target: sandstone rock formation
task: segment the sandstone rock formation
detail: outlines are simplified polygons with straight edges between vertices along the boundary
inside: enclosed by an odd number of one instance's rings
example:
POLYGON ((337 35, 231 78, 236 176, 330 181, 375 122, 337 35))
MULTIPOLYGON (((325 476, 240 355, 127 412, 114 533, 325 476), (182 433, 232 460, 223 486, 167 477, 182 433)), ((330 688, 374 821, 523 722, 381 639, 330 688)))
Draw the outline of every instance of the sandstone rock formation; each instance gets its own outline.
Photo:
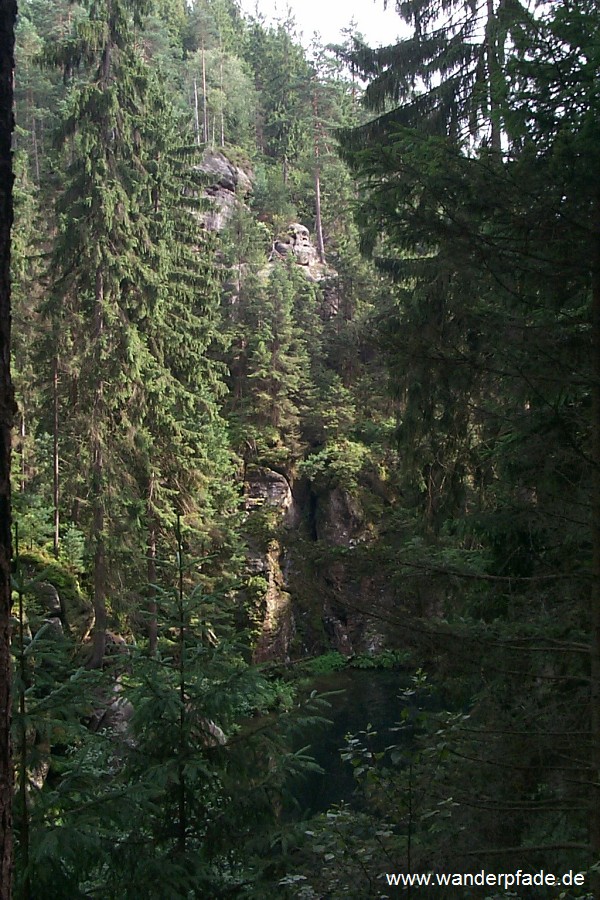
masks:
POLYGON ((203 215, 203 222, 206 228, 211 231, 221 231, 226 225, 237 205, 243 202, 252 189, 252 174, 231 162, 222 152, 215 150, 207 150, 199 167, 200 171, 208 177, 209 183, 205 191, 206 196, 211 202, 211 209, 203 215))
POLYGON ((290 484, 284 475, 266 467, 253 465, 248 467, 245 478, 244 493, 246 510, 253 510, 266 504, 280 515, 282 524, 287 527, 295 527, 300 521, 300 512, 298 506, 294 499, 290 484))
POLYGON ((289 658, 291 644, 296 630, 291 597, 287 589, 287 575, 289 557, 278 532, 297 527, 300 521, 301 514, 292 492, 291 486, 285 476, 267 467, 252 465, 246 471, 244 489, 245 506, 250 519, 258 514, 271 520, 272 533, 266 540, 256 536, 249 540, 248 567, 250 573, 263 579, 265 588, 252 617, 258 625, 258 635, 255 644, 254 656, 256 661, 289 658))
POLYGON ((315 522, 317 539, 322 540, 333 546, 351 546, 362 540, 363 513, 357 502, 348 491, 336 486, 321 497, 315 522))
POLYGON ((296 627, 291 594, 286 590, 285 561, 285 551, 278 540, 273 539, 269 543, 266 554, 252 554, 249 561, 253 572, 262 575, 265 579, 267 587, 262 599, 261 608, 257 611, 260 617, 260 632, 256 641, 254 651, 254 662, 261 662, 272 660, 288 660, 290 656, 290 647, 296 632, 296 627))
POLYGON ((365 570, 356 555, 369 539, 369 524, 358 498, 337 484, 320 490, 305 480, 292 484, 284 475, 265 466, 253 465, 247 467, 244 485, 244 503, 248 518, 248 545, 247 570, 258 589, 252 597, 246 596, 247 614, 255 630, 254 659, 258 663, 269 660, 284 661, 303 655, 311 656, 333 648, 347 657, 362 652, 374 652, 385 646, 385 637, 367 613, 372 604, 387 606, 391 603, 386 584, 380 573, 365 570), (320 561, 315 567, 310 561, 313 551, 320 561))
POLYGON ((311 244, 309 229, 298 223, 291 223, 286 237, 276 240, 273 245, 272 258, 284 258, 290 254, 294 255, 295 260, 299 265, 308 266, 317 262, 318 257, 316 248, 311 244))
POLYGON ((317 249, 312 243, 309 228, 299 223, 291 223, 288 228, 287 233, 281 236, 274 241, 266 272, 270 271, 274 264, 291 257, 298 266, 303 275, 310 281, 321 284, 328 295, 327 306, 329 312, 327 318, 336 313, 340 303, 334 299, 333 294, 337 280, 337 272, 328 265, 319 261, 317 249), (331 310, 335 310, 332 314, 331 310))

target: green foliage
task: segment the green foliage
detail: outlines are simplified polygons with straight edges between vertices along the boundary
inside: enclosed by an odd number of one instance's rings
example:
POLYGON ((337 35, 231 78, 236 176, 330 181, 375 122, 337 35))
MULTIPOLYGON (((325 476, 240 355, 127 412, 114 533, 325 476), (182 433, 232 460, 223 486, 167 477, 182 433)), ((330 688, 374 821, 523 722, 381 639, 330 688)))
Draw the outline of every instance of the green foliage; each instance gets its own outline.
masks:
POLYGON ((278 678, 267 679, 261 685, 256 695, 252 700, 252 704, 248 711, 252 715, 262 715, 283 710, 290 712, 297 701, 297 689, 293 682, 278 678))
POLYGON ((38 546, 44 546, 51 540, 53 529, 53 512, 43 496, 38 493, 22 492, 15 495, 13 510, 13 516, 18 525, 23 544, 32 548, 38 546))
POLYGON ((315 900, 325 892, 332 898, 350 897, 357 898, 366 896, 375 882, 377 866, 382 873, 389 864, 389 852, 394 845, 385 826, 381 827, 368 815, 344 805, 340 805, 317 817, 312 818, 302 833, 298 835, 294 874, 284 876, 279 882, 280 896, 302 900, 315 900))
POLYGON ((310 106, 305 93, 310 77, 310 71, 302 48, 298 45, 284 25, 266 30, 254 22, 248 32, 245 55, 254 76, 256 88, 262 104, 262 114, 257 142, 265 154, 276 159, 281 166, 283 184, 287 184, 291 165, 299 156, 308 137, 308 112, 310 106))
POLYGON ((300 454, 301 446, 300 426, 303 408, 310 391, 310 370, 306 335, 300 327, 296 306, 300 295, 306 297, 302 284, 291 267, 276 264, 270 268, 266 284, 260 279, 248 284, 239 296, 239 307, 233 320, 235 356, 232 368, 236 377, 233 393, 234 414, 247 445, 253 447, 259 462, 268 465, 281 465, 300 454), (243 390, 240 381, 241 377, 244 381, 243 390))
POLYGON ((410 659, 410 653, 406 651, 385 649, 373 654, 360 654, 350 659, 349 663, 350 667, 364 670, 368 669, 387 670, 391 670, 405 667, 410 659))
POLYGON ((283 175, 276 163, 267 160, 259 162, 255 170, 255 182, 253 196, 253 209, 270 224, 275 234, 286 228, 289 223, 298 219, 298 212, 290 196, 289 188, 284 180, 283 175))
POLYGON ((192 100, 190 106, 195 105, 198 96, 200 138, 201 142, 221 146, 233 144, 252 152, 257 100, 252 78, 247 66, 239 56, 231 52, 226 52, 221 44, 213 49, 196 51, 187 61, 187 94, 192 100), (204 123, 206 121, 207 142, 204 138, 204 123), (201 93, 206 84, 206 99, 201 93))
POLYGON ((364 670, 391 670, 405 667, 409 661, 411 655, 405 651, 385 649, 375 653, 367 653, 350 656, 344 656, 337 651, 330 651, 305 662, 300 665, 301 671, 315 677, 348 668, 364 670))
POLYGON ((79 800, 97 793, 97 782, 80 770, 79 761, 90 748, 91 737, 84 723, 94 709, 90 699, 99 686, 98 675, 76 667, 74 660, 74 644, 63 627, 65 605, 61 602, 61 610, 49 609, 41 601, 48 583, 61 589, 63 597, 76 592, 75 580, 62 570, 57 562, 31 553, 20 555, 17 542, 13 588, 15 598, 15 636, 12 646, 14 659, 13 680, 14 707, 12 720, 16 790, 14 809, 16 876, 16 897, 58 897, 57 885, 73 887, 73 896, 79 896, 72 868, 73 858, 90 840, 82 834, 73 834, 68 852, 57 854, 57 834, 65 814, 64 798, 74 789, 79 800))
MULTIPOLYGON (((582 670, 573 648, 589 646, 589 615, 578 599, 592 563, 588 516, 594 468, 590 398, 596 380, 589 362, 595 268, 590 266, 596 190, 582 174, 597 167, 597 110, 589 76, 595 59, 597 21, 585 1, 566 10, 559 6, 531 14, 520 7, 488 4, 485 29, 467 4, 454 4, 448 21, 436 20, 430 4, 400 4, 400 12, 413 25, 413 34, 396 46, 373 51, 357 45, 352 58, 371 79, 366 101, 378 117, 344 135, 344 153, 361 183, 358 219, 365 249, 395 284, 377 310, 380 339, 395 403, 403 513, 382 518, 383 552, 409 615, 424 616, 423 652, 436 655, 443 684, 452 682, 466 704, 473 700, 479 740, 471 745, 456 731, 456 757, 446 769, 446 789, 462 807, 451 816, 471 838, 470 858, 490 847, 541 846, 558 841, 549 808, 571 803, 561 822, 576 843, 584 828, 583 801, 558 771, 557 744, 567 756, 571 724, 550 742, 533 711, 533 697, 564 724, 565 696, 573 721, 594 722, 593 699, 578 678, 582 670), (514 810, 510 827, 486 817, 493 806, 514 810), (469 777, 486 810, 469 809, 469 777), (510 771, 520 783, 509 798, 502 777, 510 771), (451 640, 465 641, 468 651, 453 651, 451 640), (555 775, 550 788, 539 758, 555 775), (531 803, 529 821, 518 805, 531 803)), ((443 834, 434 838, 437 853, 453 826, 444 821, 443 834)))
POLYGON ((339 440, 341 441, 328 443, 324 449, 306 458, 299 467, 300 472, 308 477, 321 487, 329 487, 337 483, 347 489, 351 489, 357 485, 358 477, 368 456, 368 449, 364 444, 348 440, 339 440))
POLYGON ((328 674, 332 672, 338 671, 346 667, 349 660, 337 651, 330 651, 304 663, 301 669, 313 676, 328 674))
MULTIPOLYGON (((159 593, 158 602, 162 612, 158 656, 154 659, 138 658, 124 681, 124 692, 133 704, 132 742, 124 757, 123 778, 134 780, 144 799, 137 822, 134 818, 116 852, 115 883, 109 882, 110 896, 123 896, 123 872, 132 897, 142 884, 150 896, 159 896, 162 888, 156 885, 156 865, 160 864, 162 886, 166 877, 174 896, 187 896, 188 892, 216 895, 227 886, 242 885, 254 858, 260 869, 259 855, 273 827, 278 797, 290 773, 309 764, 301 754, 286 750, 288 728, 298 717, 298 711, 284 713, 293 700, 289 689, 266 681, 243 660, 243 648, 229 629, 227 605, 217 595, 208 596, 198 584, 185 592, 181 584, 195 563, 183 564, 180 545, 178 589, 159 593), (272 725, 256 725, 248 717, 276 707, 281 711, 272 725), (140 855, 140 844, 152 847, 151 854, 140 855), (270 760, 268 775, 263 767, 266 759, 270 760)), ((299 717, 310 722, 310 712, 299 717)))
POLYGON ((77 570, 67 561, 57 560, 46 552, 39 550, 26 550, 19 553, 19 568, 22 576, 27 578, 24 589, 26 595, 36 596, 35 591, 36 586, 48 584, 55 588, 60 600, 62 620, 65 627, 72 630, 73 636, 82 637, 89 624, 91 616, 91 604, 79 582, 77 570))
MULTIPOLYGON (((455 861, 464 853, 471 857, 469 828, 465 820, 460 798, 470 790, 468 776, 456 779, 465 759, 477 752, 471 736, 480 733, 476 723, 477 715, 433 711, 430 680, 419 670, 403 698, 411 703, 405 706, 400 721, 389 729, 389 735, 378 735, 369 724, 359 734, 347 735, 341 758, 343 763, 351 766, 357 786, 357 808, 341 805, 311 820, 298 840, 298 857, 294 875, 280 882, 288 897, 334 896, 363 897, 385 872, 439 872, 460 870, 455 861)), ((504 832, 507 840, 514 839, 522 820, 516 815, 495 825, 496 833, 504 832)), ((453 896, 457 890, 432 887, 431 895, 440 898, 453 896)), ((484 860, 473 857, 469 872, 485 868, 484 860)), ((561 863, 567 867, 581 867, 581 859, 572 858, 561 863)), ((476 896, 477 892, 463 889, 464 896, 476 896)), ((517 854, 514 859, 515 868, 523 864, 517 854)))
POLYGON ((59 559, 72 571, 77 575, 81 575, 84 570, 85 542, 85 536, 73 523, 69 523, 63 533, 60 544, 60 548, 59 559))
POLYGON ((73 668, 73 644, 31 615, 25 624, 23 601, 32 584, 22 573, 32 560, 20 558, 15 587, 19 601, 19 638, 15 642, 15 736, 18 802, 15 809, 19 895, 61 897, 66 885, 72 897, 100 889, 109 898, 137 896, 141 887, 152 897, 163 896, 167 881, 171 897, 187 897, 190 892, 212 895, 262 878, 281 797, 291 774, 312 767, 304 751, 291 751, 291 734, 315 725, 321 704, 314 698, 298 707, 292 684, 265 679, 244 660, 245 648, 228 623, 231 609, 225 598, 208 594, 200 584, 184 589, 198 562, 184 562, 180 537, 176 589, 158 591, 160 631, 157 656, 150 658, 130 649, 103 674, 73 668), (85 726, 96 721, 95 731, 85 726))

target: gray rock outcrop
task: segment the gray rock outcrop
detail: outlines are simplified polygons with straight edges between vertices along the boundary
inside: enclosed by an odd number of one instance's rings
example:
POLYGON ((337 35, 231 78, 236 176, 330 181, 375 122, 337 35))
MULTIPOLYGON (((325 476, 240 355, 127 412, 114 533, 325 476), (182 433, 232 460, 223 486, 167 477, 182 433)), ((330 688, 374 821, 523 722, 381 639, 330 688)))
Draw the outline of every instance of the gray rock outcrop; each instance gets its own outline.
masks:
POLYGON ((207 150, 198 169, 208 177, 208 185, 205 189, 205 195, 211 202, 211 209, 203 214, 203 224, 210 231, 222 231, 231 217, 236 207, 243 202, 252 189, 252 174, 231 162, 222 152, 215 150, 207 150))
POLYGON ((275 532, 297 527, 302 516, 292 492, 291 485, 285 476, 267 467, 252 465, 247 468, 244 487, 245 507, 250 517, 261 513, 273 518, 275 530, 271 538, 266 541, 255 538, 249 541, 248 568, 252 575, 262 578, 265 586, 264 591, 251 615, 258 628, 254 652, 255 661, 260 662, 269 660, 289 658, 291 644, 296 632, 292 601, 287 584, 288 555, 282 544, 281 538, 275 532))
POLYGON ((253 510, 266 504, 281 516, 281 523, 287 527, 294 527, 300 522, 300 512, 294 498, 290 484, 284 475, 266 467, 256 466, 249 466, 246 473, 244 493, 246 510, 253 510))
POLYGON ((263 277, 267 279, 274 266, 290 258, 296 263, 299 272, 309 281, 320 286, 321 290, 321 318, 325 321, 336 316, 340 310, 339 287, 339 277, 335 269, 319 260, 317 249, 312 242, 309 229, 299 223, 291 223, 286 233, 274 241, 268 264, 263 271, 263 277))
POLYGON ((317 262, 318 257, 316 248, 311 244, 309 229, 298 223, 291 223, 289 227, 287 236, 274 241, 272 258, 284 258, 292 253, 296 263, 303 266, 309 266, 317 262))
POLYGON ((316 520, 316 535, 318 540, 322 540, 333 546, 352 546, 361 541, 363 528, 364 516, 356 499, 347 491, 337 486, 320 498, 316 520))
POLYGON ((285 564, 285 553, 279 541, 275 540, 270 541, 266 554, 251 554, 249 562, 254 573, 262 575, 266 582, 266 589, 260 607, 257 611, 260 621, 259 632, 254 649, 254 662, 261 662, 272 660, 289 660, 291 644, 296 632, 296 628, 291 595, 286 589, 285 564))

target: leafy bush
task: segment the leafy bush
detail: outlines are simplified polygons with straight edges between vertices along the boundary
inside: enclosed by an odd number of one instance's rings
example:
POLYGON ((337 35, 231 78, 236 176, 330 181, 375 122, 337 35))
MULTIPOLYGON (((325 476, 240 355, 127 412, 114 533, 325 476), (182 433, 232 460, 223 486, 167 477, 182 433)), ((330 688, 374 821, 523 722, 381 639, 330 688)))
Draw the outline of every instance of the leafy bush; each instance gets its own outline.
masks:
POLYGON ((408 664, 410 660, 410 653, 406 651, 386 649, 376 654, 362 654, 351 658, 348 662, 350 667, 365 670, 369 669, 380 670, 390 670, 404 666, 408 664))
POLYGON ((341 670, 347 666, 348 659, 337 651, 331 651, 308 661, 302 665, 303 672, 315 676, 322 675, 341 670))

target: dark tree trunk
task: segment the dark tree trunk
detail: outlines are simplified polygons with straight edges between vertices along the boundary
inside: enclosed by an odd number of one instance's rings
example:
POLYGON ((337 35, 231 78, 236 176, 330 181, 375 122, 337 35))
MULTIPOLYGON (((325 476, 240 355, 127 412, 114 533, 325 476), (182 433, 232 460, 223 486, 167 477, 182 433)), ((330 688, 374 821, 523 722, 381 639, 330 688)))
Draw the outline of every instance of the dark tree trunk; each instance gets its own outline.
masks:
POLYGON ((10 900, 12 883, 12 770, 10 736, 11 713, 10 678, 10 618, 11 596, 10 569, 11 563, 10 471, 11 432, 15 410, 14 398, 10 372, 10 239, 13 216, 12 188, 13 184, 11 141, 14 123, 13 110, 14 30, 17 9, 16 0, 0 0, 0 900, 10 900))
POLYGON ((93 479, 94 483, 101 486, 95 492, 93 519, 94 547, 94 597, 93 601, 95 621, 92 636, 92 656, 88 665, 91 669, 102 668, 105 653, 107 620, 106 605, 106 588, 107 574, 106 553, 104 531, 105 524, 104 507, 104 498, 102 494, 102 484, 104 476, 102 450, 97 442, 94 447, 94 462, 93 479))
POLYGON ((24 493, 26 489, 26 448, 25 444, 26 440, 26 432, 25 415, 23 403, 21 399, 21 401, 19 435, 20 440, 19 447, 21 459, 20 466, 20 492, 24 493))
MULTIPOLYGON (((590 830, 592 861, 597 861, 600 855, 600 195, 595 202, 592 272, 592 435, 593 470, 591 492, 592 522, 592 553, 591 634, 591 690, 592 784, 590 830)), ((593 878, 594 897, 600 898, 600 877, 596 874, 593 878)))
POLYGON ((186 751, 186 646, 186 624, 184 582, 183 547, 181 532, 181 518, 177 514, 178 574, 179 639, 179 690, 180 706, 179 729, 178 797, 179 817, 177 835, 178 850, 181 858, 185 858, 186 848, 187 816, 187 789, 184 762, 186 751))
POLYGON ((157 652, 158 633, 157 610, 156 593, 154 585, 156 584, 156 532, 153 523, 150 527, 148 537, 148 549, 147 574, 149 587, 148 614, 148 629, 149 655, 155 657, 157 652))

